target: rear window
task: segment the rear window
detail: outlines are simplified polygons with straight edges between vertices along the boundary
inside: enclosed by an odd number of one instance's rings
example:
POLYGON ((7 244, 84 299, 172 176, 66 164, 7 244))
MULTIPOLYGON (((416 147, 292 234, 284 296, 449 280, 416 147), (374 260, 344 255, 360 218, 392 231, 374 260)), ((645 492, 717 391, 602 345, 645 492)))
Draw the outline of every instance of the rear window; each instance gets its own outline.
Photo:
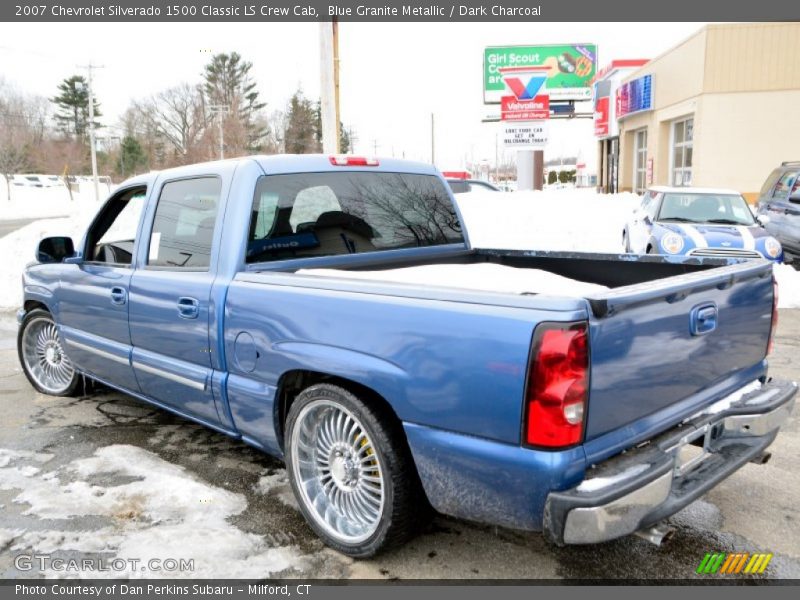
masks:
POLYGON ((251 217, 246 258, 247 263, 307 257, 337 255, 464 242, 461 227, 449 196, 440 179, 434 176, 397 173, 345 171, 337 173, 314 173, 266 176, 257 185, 251 217))

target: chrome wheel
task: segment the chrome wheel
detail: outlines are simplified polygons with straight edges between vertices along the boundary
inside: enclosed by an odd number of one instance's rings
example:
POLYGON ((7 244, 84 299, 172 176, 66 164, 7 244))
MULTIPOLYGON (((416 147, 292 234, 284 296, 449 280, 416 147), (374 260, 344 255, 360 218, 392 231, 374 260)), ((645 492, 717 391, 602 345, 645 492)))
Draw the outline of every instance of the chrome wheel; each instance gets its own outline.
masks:
POLYGON ((39 317, 33 319, 26 324, 22 336, 21 352, 27 372, 40 388, 51 394, 60 394, 64 392, 71 386, 74 376, 74 367, 64 351, 61 343, 55 323, 47 317, 39 317))
POLYGON ((369 538, 379 527, 385 504, 385 485, 381 460, 365 427, 351 412, 339 404, 326 400, 316 400, 303 407, 292 430, 290 442, 291 446, 292 468, 302 500, 315 522, 333 538, 343 543, 356 544, 369 538))

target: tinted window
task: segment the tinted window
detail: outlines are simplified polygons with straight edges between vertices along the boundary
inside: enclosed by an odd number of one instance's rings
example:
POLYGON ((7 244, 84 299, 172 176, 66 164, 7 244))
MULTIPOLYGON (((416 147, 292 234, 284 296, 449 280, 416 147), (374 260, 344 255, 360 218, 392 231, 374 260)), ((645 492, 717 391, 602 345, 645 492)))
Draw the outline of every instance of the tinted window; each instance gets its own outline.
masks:
POLYGON ((779 199, 785 199, 788 195, 798 174, 798 171, 786 171, 779 179, 776 184, 772 194, 772 198, 779 199))
POLYGON ((221 183, 218 178, 209 177, 171 182, 164 185, 159 198, 148 253, 148 265, 159 266, 181 268, 207 268, 210 263, 212 240, 220 194, 221 183))
POLYGON ((253 206, 247 252, 247 263, 301 257, 324 256, 463 242, 460 225, 449 196, 441 181, 434 176, 392 173, 377 173, 345 171, 338 173, 315 173, 267 176, 261 179, 257 187, 253 206))

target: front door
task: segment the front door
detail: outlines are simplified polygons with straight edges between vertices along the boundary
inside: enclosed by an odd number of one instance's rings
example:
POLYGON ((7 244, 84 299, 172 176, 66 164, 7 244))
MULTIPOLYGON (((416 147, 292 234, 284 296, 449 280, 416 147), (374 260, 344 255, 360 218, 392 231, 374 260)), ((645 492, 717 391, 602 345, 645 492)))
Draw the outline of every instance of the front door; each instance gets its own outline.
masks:
POLYGON ((214 275, 212 267, 212 245, 220 199, 221 179, 210 176, 168 181, 161 188, 150 233, 146 261, 133 275, 130 288, 130 328, 133 347, 133 367, 143 393, 152 398, 184 414, 212 422, 218 421, 212 389, 213 373, 209 342, 210 296, 214 275))
POLYGON ((145 205, 146 187, 136 187, 118 191, 103 207, 88 230, 82 260, 79 264, 67 264, 62 266, 61 284, 56 292, 58 301, 58 321, 69 359, 81 370, 99 379, 131 391, 139 390, 131 365, 131 341, 128 324, 129 290, 132 273, 132 260, 141 213, 145 205))

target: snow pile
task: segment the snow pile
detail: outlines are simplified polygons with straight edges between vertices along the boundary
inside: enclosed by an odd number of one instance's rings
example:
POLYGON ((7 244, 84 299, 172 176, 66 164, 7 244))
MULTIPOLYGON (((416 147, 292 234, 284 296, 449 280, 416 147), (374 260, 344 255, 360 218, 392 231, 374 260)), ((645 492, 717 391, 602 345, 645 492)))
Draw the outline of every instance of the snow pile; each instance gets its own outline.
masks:
POLYGON ((472 247, 523 250, 548 250, 617 253, 622 251, 622 233, 626 221, 640 201, 640 197, 631 193, 609 194, 596 194, 593 190, 570 189, 536 192, 490 193, 464 193, 456 196, 472 247))
POLYGON ((228 522, 229 518, 244 511, 248 504, 243 496, 205 483, 184 470, 143 449, 128 445, 113 445, 98 449, 92 457, 76 460, 55 470, 42 474, 39 467, 30 465, 18 466, 19 462, 41 461, 38 457, 6 450, 0 452, 0 489, 21 489, 13 501, 30 505, 24 514, 42 518, 68 521, 61 531, 56 523, 42 531, 15 532, 13 541, 6 540, 12 551, 30 550, 40 553, 71 551, 87 553, 106 553, 126 560, 127 571, 81 573, 82 576, 145 577, 211 577, 219 575, 219 565, 224 565, 227 578, 265 578, 288 569, 301 569, 305 563, 297 548, 292 546, 276 546, 265 536, 244 532, 228 522), (143 571, 134 569, 131 560, 138 560, 146 566, 151 558, 163 561, 168 558, 194 560, 194 570, 189 572, 143 571), (92 530, 76 530, 71 522, 88 516, 102 516, 112 524, 92 530), (104 484, 90 483, 94 478, 104 484))
POLYGON ((774 267, 774 274, 778 284, 779 308, 800 308, 800 271, 795 270, 793 267, 785 264, 776 264, 774 267))
POLYGON ((429 265, 378 271, 348 271, 329 269, 299 269, 296 274, 413 284, 427 286, 443 286, 490 292, 521 294, 527 293, 560 296, 570 296, 581 297, 600 293, 607 290, 605 286, 578 281, 545 271, 536 269, 522 269, 501 265, 486 263, 461 265, 429 265))
POLYGON ((72 218, 60 218, 37 220, 1 238, 0 239, 0 255, 2 259, 2 267, 0 267, 0 310, 18 308, 22 302, 21 276, 25 266, 35 260, 35 252, 40 240, 48 236, 65 235, 71 237, 77 246, 85 230, 97 210, 97 205, 84 207, 73 214, 72 218))
POLYGON ((100 205, 110 194, 111 188, 104 184, 99 184, 100 201, 95 201, 94 190, 92 184, 82 183, 80 191, 74 191, 71 199, 67 188, 63 186, 44 188, 11 186, 11 201, 7 200, 4 178, 0 176, 0 220, 27 219, 69 216, 84 210, 88 207, 100 205))

